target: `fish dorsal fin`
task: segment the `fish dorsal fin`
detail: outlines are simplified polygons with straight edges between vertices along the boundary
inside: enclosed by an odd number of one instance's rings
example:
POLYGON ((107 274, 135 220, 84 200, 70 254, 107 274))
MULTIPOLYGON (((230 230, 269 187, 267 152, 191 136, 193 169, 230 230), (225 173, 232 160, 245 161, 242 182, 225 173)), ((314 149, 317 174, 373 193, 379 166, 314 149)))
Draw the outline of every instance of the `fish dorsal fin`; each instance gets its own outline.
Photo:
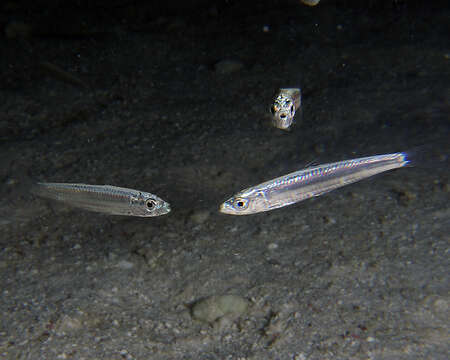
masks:
POLYGON ((303 169, 306 169, 318 166, 319 164, 319 163, 318 159, 314 159, 312 160, 303 167, 303 169))

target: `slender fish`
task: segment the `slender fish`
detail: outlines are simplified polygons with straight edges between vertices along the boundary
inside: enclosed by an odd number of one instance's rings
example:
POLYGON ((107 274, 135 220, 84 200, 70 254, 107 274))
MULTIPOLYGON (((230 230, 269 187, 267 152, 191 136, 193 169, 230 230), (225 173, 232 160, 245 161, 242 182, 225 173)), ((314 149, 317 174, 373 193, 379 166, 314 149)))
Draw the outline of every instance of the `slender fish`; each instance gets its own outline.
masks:
POLYGON ((122 215, 146 217, 160 216, 170 212, 170 204, 153 194, 141 191, 125 188, 107 185, 72 184, 70 183, 37 183, 31 191, 39 196, 63 202, 71 206, 91 211, 99 212, 114 215, 122 215))
POLYGON ((294 122, 294 118, 296 111, 300 108, 301 104, 301 90, 298 88, 280 88, 274 97, 273 102, 270 109, 272 116, 272 120, 273 126, 283 130, 288 130, 294 122))
POLYGON ((348 160, 316 166, 291 173, 246 189, 238 193, 223 203, 220 208, 221 213, 236 215, 244 215, 267 211, 290 205, 309 198, 321 195, 333 190, 383 172, 411 165, 411 160, 407 152, 372 156, 348 160))

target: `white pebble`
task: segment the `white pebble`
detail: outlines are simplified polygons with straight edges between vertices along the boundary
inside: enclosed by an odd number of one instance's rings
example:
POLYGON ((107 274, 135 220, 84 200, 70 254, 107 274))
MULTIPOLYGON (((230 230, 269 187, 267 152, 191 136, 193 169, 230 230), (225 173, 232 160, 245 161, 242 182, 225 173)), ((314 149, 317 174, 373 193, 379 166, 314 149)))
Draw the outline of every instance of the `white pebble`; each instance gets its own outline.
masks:
POLYGON ((240 296, 234 295, 225 295, 221 296, 212 296, 202 300, 195 304, 192 310, 192 314, 194 318, 207 322, 213 322, 225 316, 229 317, 232 319, 236 318, 245 313, 248 307, 248 301, 240 296))

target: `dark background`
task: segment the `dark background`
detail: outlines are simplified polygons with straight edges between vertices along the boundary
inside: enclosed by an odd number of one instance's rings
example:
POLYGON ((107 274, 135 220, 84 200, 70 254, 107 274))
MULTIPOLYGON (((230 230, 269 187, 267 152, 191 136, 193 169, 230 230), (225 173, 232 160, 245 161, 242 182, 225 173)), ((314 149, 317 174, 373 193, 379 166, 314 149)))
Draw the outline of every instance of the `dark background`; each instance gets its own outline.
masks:
POLYGON ((297 359, 448 359, 449 307, 449 170, 434 160, 448 155, 450 100, 450 9, 448 1, 324 1, 312 8, 294 1, 1 1, 0 13, 0 358, 11 359, 297 359), (322 163, 413 148, 423 144, 439 157, 422 157, 417 167, 394 171, 279 210, 243 217, 219 214, 218 206, 237 191, 313 163, 322 163), (28 191, 34 181, 111 184, 155 193, 171 204, 171 214, 155 218, 114 217, 82 211, 34 197, 28 191), (303 105, 290 132, 272 127, 269 108, 274 94, 279 87, 302 87, 303 105), (205 323, 192 317, 191 306, 206 297, 235 294, 250 304, 246 312, 205 323))

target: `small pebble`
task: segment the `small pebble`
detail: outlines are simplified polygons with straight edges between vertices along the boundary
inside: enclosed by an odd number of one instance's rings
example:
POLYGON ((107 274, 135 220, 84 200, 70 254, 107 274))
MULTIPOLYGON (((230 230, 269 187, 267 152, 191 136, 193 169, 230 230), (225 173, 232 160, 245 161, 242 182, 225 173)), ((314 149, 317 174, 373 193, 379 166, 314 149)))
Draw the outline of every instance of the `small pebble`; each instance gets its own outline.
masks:
POLYGON ((298 353, 300 354, 296 354, 293 359, 296 360, 306 360, 307 358, 305 354, 303 353, 298 353))
POLYGON ((32 26, 29 24, 23 22, 17 21, 18 22, 13 21, 6 25, 4 31, 5 37, 9 39, 27 38, 31 37, 32 33, 32 26))
POLYGON ((75 332, 79 330, 83 327, 82 321, 78 318, 69 316, 68 315, 64 315, 57 324, 56 327, 56 333, 62 335, 75 332))
POLYGON ((444 321, 446 321, 450 316, 450 303, 448 299, 447 298, 435 295, 431 295, 424 299, 424 303, 427 308, 432 311, 433 315, 438 318, 444 321))
POLYGON ((245 313, 248 307, 248 302, 245 298, 235 295, 224 295, 220 296, 212 296, 205 299, 201 300, 194 305, 192 309, 192 315, 195 319, 211 323, 225 316, 226 316, 232 319, 236 318, 245 313))
POLYGON ((210 215, 210 211, 206 210, 200 210, 192 213, 189 218, 191 222, 192 222, 199 225, 204 223, 209 217, 210 215))
POLYGON ((323 216, 323 220, 324 224, 329 224, 331 225, 336 224, 336 219, 326 216, 323 216))
POLYGON ((412 201, 416 199, 416 194, 407 190, 399 189, 395 189, 393 190, 397 196, 397 199, 400 205, 404 206, 408 206, 410 203, 412 201))

